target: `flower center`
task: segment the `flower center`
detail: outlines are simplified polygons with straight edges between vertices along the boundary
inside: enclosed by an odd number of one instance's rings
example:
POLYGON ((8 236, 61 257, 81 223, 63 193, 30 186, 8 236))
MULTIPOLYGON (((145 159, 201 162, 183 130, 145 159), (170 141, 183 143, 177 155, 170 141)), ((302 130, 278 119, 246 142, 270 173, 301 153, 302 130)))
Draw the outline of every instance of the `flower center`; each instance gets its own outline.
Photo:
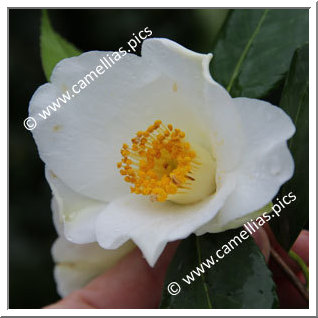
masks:
POLYGON ((158 119, 154 124, 148 127, 146 131, 138 131, 135 137, 131 140, 132 145, 123 144, 121 151, 122 159, 117 165, 120 170, 121 175, 125 176, 124 180, 134 185, 130 188, 132 193, 146 195, 153 201, 163 202, 167 200, 182 204, 195 202, 214 192, 215 190, 215 162, 207 151, 196 145, 191 145, 185 139, 185 133, 170 124, 166 126, 158 119))

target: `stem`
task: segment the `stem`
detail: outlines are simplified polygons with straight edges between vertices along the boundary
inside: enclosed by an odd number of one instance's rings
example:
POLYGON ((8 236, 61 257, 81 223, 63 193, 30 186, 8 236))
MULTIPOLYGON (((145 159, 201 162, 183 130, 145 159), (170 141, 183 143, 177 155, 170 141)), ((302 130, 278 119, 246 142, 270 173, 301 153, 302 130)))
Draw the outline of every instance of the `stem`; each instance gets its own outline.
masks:
POLYGON ((306 288, 308 291, 309 285, 309 270, 307 266, 300 256, 296 253, 294 251, 290 250, 289 253, 288 253, 291 258, 297 262, 301 269, 304 275, 306 282, 306 288))
POLYGON ((308 304, 309 300, 309 295, 307 290, 305 287, 294 273, 285 262, 274 249, 271 249, 271 255, 284 271, 289 278, 293 284, 298 290, 303 297, 307 302, 308 304))

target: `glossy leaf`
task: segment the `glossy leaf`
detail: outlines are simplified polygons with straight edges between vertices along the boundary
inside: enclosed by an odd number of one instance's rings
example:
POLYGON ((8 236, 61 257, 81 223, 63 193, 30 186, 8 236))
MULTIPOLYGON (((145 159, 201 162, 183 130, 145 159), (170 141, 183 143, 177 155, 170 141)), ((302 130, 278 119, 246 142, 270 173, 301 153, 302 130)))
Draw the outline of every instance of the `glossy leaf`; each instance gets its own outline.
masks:
POLYGON ((74 45, 70 43, 53 30, 48 15, 47 10, 42 10, 41 33, 40 38, 41 56, 42 64, 46 78, 49 81, 52 71, 57 63, 63 59, 81 54, 81 51, 77 49, 74 45))
POLYGON ((242 231, 243 228, 216 234, 207 234, 199 237, 192 235, 188 238, 182 241, 178 249, 168 270, 162 297, 161 308, 268 308, 277 308, 277 296, 275 290, 275 285, 271 277, 271 273, 267 267, 263 256, 251 237, 239 243, 237 247, 232 243, 235 248, 221 259, 217 259, 216 251, 221 248, 242 231), (200 277, 193 275, 195 280, 189 286, 182 278, 186 278, 188 274, 208 258, 210 259, 211 254, 216 264, 208 269, 204 267, 205 271, 200 277), (173 296, 167 291, 167 286, 172 282, 176 282, 180 285, 181 289, 180 293, 173 296))
POLYGON ((296 133, 289 142, 289 146, 295 162, 295 170, 293 178, 283 186, 279 196, 280 198, 292 191, 298 199, 286 207, 279 218, 277 218, 270 223, 271 227, 282 246, 288 250, 292 245, 308 220, 309 214, 309 94, 309 48, 308 44, 296 51, 292 61, 291 67, 286 80, 281 100, 280 105, 291 117, 296 127, 296 133))
POLYGON ((263 98, 281 81, 288 70, 295 49, 299 47, 308 41, 308 17, 309 11, 304 9, 285 9, 281 10, 275 9, 242 9, 232 11, 223 27, 215 48, 213 51, 214 56, 212 60, 211 67, 212 74, 216 80, 222 84, 230 93, 234 97, 242 96, 256 98, 263 98))

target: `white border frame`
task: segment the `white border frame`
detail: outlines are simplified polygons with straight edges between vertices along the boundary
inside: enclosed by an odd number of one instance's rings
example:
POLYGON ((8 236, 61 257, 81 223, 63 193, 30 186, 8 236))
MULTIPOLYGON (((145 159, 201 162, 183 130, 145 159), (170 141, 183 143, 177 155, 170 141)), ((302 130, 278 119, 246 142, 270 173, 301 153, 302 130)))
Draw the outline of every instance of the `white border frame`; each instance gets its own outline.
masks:
MULTIPOLYGON (((7 263, 2 256, 0 275, 1 283, 0 314, 8 316, 79 316, 118 316, 122 315, 139 316, 180 316, 210 316, 211 314, 219 316, 231 315, 240 316, 316 316, 316 199, 316 84, 316 1, 276 1, 270 0, 256 3, 251 1, 243 0, 239 2, 222 0, 208 1, 197 0, 192 2, 183 2, 184 7, 194 8, 201 7, 209 8, 213 3, 213 8, 236 8, 250 7, 300 8, 309 8, 310 26, 309 38, 310 66, 309 98, 310 104, 309 129, 310 136, 309 141, 310 175, 309 173, 310 215, 309 233, 310 245, 310 251, 309 255, 310 265, 310 309, 259 309, 239 310, 221 309, 212 311, 208 309, 168 309, 164 310, 152 309, 91 309, 58 309, 7 309, 8 291, 6 282, 8 270, 7 263), (192 7, 195 2, 196 7, 192 7)), ((22 0, 5 1, 5 5, 1 6, 0 28, 1 32, 1 43, 7 43, 7 47, 1 50, 1 70, 8 69, 8 12, 8 8, 53 7, 76 7, 79 1, 61 0, 48 1, 30 0, 26 2, 22 0), (23 7, 27 3, 29 7, 23 7)), ((8 216, 5 212, 8 208, 8 202, 6 192, 8 193, 7 183, 2 177, 1 182, 1 197, 3 222, 0 223, 1 247, 2 255, 8 255, 8 216)), ((148 2, 144 0, 134 0, 135 7, 149 8, 154 7, 178 7, 178 1, 166 0, 148 2)), ((101 0, 90 0, 91 7, 84 8, 106 8, 105 4, 109 7, 131 7, 131 3, 126 0, 112 4, 101 0)), ((1 96, 6 96, 5 104, 8 99, 8 78, 4 71, 1 80, 1 96)), ((0 138, 2 149, 8 145, 8 128, 7 124, 1 124, 2 131, 0 138)), ((2 176, 7 175, 8 160, 2 156, 2 176)))

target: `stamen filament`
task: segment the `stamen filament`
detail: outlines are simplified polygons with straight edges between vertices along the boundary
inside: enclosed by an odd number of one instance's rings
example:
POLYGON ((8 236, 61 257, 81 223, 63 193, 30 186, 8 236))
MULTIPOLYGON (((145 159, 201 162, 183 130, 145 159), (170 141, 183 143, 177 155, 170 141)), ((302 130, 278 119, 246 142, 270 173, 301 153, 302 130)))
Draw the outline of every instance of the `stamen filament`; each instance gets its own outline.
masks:
POLYGON ((167 200, 169 195, 182 193, 181 189, 191 190, 191 182, 195 180, 191 175, 193 171, 201 164, 198 160, 194 160, 197 156, 195 151, 192 150, 190 144, 184 140, 185 133, 169 124, 166 126, 158 119, 154 124, 148 127, 146 131, 138 131, 133 139, 131 139, 132 145, 130 148, 127 144, 123 144, 121 151, 123 158, 117 165, 126 182, 132 183, 131 192, 136 194, 149 195, 152 201, 158 201, 162 202, 167 200))

